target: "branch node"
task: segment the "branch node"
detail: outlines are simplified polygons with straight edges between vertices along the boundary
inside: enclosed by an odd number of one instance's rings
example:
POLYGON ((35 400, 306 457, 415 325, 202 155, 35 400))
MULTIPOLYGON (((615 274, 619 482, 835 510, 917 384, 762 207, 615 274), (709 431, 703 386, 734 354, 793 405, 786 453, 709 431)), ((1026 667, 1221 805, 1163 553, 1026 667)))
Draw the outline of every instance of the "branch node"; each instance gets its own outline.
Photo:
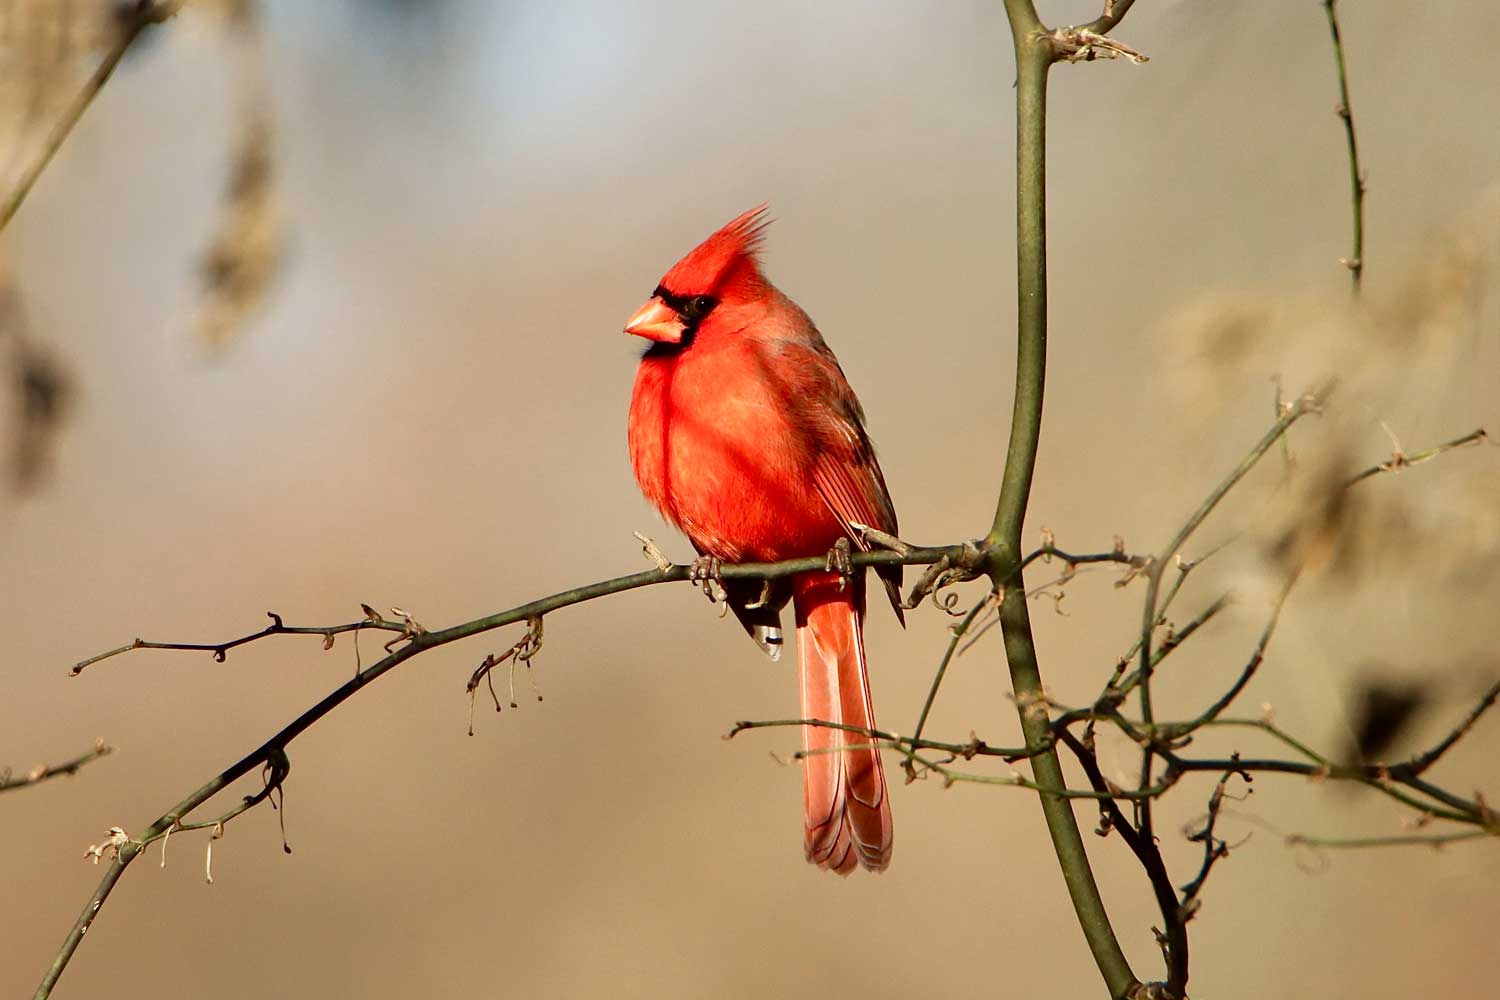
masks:
POLYGON ((1047 36, 1053 48, 1056 58, 1066 62, 1092 61, 1099 59, 1112 59, 1122 57, 1135 64, 1142 64, 1149 61, 1149 57, 1123 43, 1083 27, 1065 26, 1054 30, 1047 36))

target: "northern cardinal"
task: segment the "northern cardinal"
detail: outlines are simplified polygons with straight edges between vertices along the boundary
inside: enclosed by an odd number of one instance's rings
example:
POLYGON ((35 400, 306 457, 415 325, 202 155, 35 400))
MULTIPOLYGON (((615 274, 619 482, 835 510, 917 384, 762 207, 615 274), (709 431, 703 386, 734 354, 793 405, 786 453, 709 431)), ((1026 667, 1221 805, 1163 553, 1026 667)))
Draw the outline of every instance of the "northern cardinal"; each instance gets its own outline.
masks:
MULTIPOLYGON (((863 411, 839 364, 807 314, 765 279, 758 254, 767 219, 764 205, 738 216, 691 251, 664 275, 648 302, 629 319, 624 331, 652 341, 640 361, 630 405, 628 439, 634 473, 646 498, 690 538, 705 568, 721 561, 776 561, 870 547, 856 524, 896 534, 897 517, 865 426, 863 411)), ((864 575, 819 570, 776 581, 722 580, 729 607, 764 651, 778 660, 782 641, 780 612, 790 598, 795 614, 803 717, 874 729, 862 634, 864 575)), ((858 864, 876 872, 889 866, 893 824, 879 751, 839 749, 872 742, 866 735, 806 725, 804 773, 804 849, 808 861, 846 876, 858 864)), ((878 568, 899 619, 901 566, 878 568)))

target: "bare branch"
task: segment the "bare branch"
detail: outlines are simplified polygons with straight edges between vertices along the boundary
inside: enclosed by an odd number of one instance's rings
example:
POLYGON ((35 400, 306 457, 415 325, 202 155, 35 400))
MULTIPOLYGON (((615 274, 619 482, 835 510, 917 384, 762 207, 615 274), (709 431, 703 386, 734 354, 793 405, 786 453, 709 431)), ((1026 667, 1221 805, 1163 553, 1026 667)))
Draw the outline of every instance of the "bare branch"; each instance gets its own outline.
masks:
POLYGON ((1500 699, 1500 681, 1496 681, 1485 693, 1476 705, 1461 722, 1438 743, 1427 751, 1413 758, 1404 765, 1404 769, 1415 775, 1420 774, 1437 762, 1458 740, 1465 736, 1482 715, 1500 699))
MULTIPOLYGON (((1174 888, 1155 838, 1145 838, 1130 822, 1116 802, 1113 794, 1101 798, 1101 823, 1098 832, 1103 836, 1113 831, 1118 833, 1143 867, 1151 884, 1166 930, 1162 937, 1163 956, 1168 967, 1168 994, 1182 996, 1189 973, 1189 944, 1174 888)), ((1058 737, 1074 754, 1094 789, 1099 792, 1111 791, 1111 786, 1100 770, 1091 744, 1086 744, 1064 729, 1058 731, 1058 737)))
POLYGON ((137 638, 130 643, 87 658, 75 664, 70 671, 70 676, 77 676, 88 666, 117 655, 139 649, 149 649, 211 652, 215 662, 225 662, 228 650, 271 636, 285 634, 321 635, 325 638, 324 649, 331 648, 333 637, 341 633, 370 629, 401 632, 407 632, 409 624, 387 620, 367 609, 367 619, 352 623, 332 626, 285 626, 282 617, 276 612, 266 612, 273 624, 257 632, 221 643, 185 643, 149 641, 137 638))
MULTIPOLYGON (((579 586, 514 608, 437 631, 418 630, 410 619, 390 623, 367 609, 367 620, 347 625, 297 628, 284 626, 275 614, 267 629, 221 644, 132 643, 81 662, 72 672, 104 658, 138 648, 188 649, 218 653, 275 634, 320 634, 327 638, 338 632, 372 628, 399 632, 407 641, 341 685, 262 744, 178 803, 152 823, 140 840, 125 844, 64 942, 37 991, 36 998, 47 998, 125 869, 147 844, 175 829, 203 828, 204 824, 183 824, 183 818, 253 769, 284 759, 286 747, 308 728, 349 699, 364 686, 422 652, 515 623, 535 621, 556 610, 641 587, 690 580, 692 566, 679 564, 579 586)), ((905 554, 890 552, 860 552, 851 557, 852 566, 929 564, 973 548, 973 542, 941 548, 914 548, 905 554)), ((818 556, 768 564, 741 564, 722 567, 724 579, 772 579, 825 568, 826 557, 818 556)), ((234 816, 269 796, 269 791, 248 805, 231 810, 234 816)), ((226 820, 222 817, 205 825, 216 826, 226 820)), ((273 787, 281 788, 279 777, 273 787)))
POLYGON ((1229 854, 1229 843, 1215 836, 1215 829, 1227 791, 1228 782, 1238 775, 1248 786, 1253 780, 1252 776, 1238 765, 1238 754, 1230 758, 1230 764, 1216 784, 1210 798, 1206 815, 1200 828, 1187 836, 1189 841, 1203 843, 1204 855, 1199 871, 1193 879, 1182 887, 1182 900, 1178 910, 1180 920, 1184 923, 1192 919, 1200 905, 1199 895, 1214 865, 1229 854))
POLYGON ((1390 459, 1367 468, 1345 481, 1344 488, 1349 488, 1365 480, 1384 473, 1394 473, 1406 468, 1422 464, 1447 452, 1467 446, 1485 443, 1488 439, 1487 431, 1483 428, 1479 428, 1474 431, 1420 452, 1408 455, 1398 449, 1394 450, 1390 459))
POLYGON ((1321 837, 1293 834, 1285 838, 1288 846, 1304 846, 1335 849, 1356 849, 1419 845, 1439 849, 1448 844, 1500 836, 1500 832, 1492 829, 1481 829, 1442 834, 1414 834, 1349 838, 1321 837))
POLYGON ((1272 612, 1258 639, 1250 657, 1233 684, 1201 714, 1188 722, 1175 724, 1171 727, 1162 726, 1157 729, 1164 740, 1171 741, 1180 739, 1214 720, 1228 708, 1245 688, 1263 661, 1265 653, 1279 620, 1281 612, 1296 580, 1294 576, 1283 585, 1274 603, 1272 612))
POLYGON ((937 741, 899 735, 880 730, 816 719, 783 719, 776 720, 739 721, 723 736, 725 740, 732 739, 743 731, 764 728, 799 727, 827 728, 865 736, 898 751, 922 749, 937 750, 953 755, 953 759, 971 759, 976 756, 998 757, 1010 762, 1026 759, 1042 751, 1020 747, 994 747, 972 734, 967 742, 937 741))
POLYGON ((114 752, 115 748, 109 745, 102 739, 96 739, 93 749, 78 756, 54 765, 40 764, 19 775, 8 769, 0 770, 0 792, 6 791, 37 784, 62 775, 72 775, 88 764, 114 752))
POLYGON ((1103 11, 1099 17, 1084 25, 1080 26, 1082 30, 1086 30, 1103 34, 1107 33, 1120 23, 1134 4, 1135 0, 1105 0, 1103 11))
POLYGON ((1335 110, 1345 129, 1351 181, 1353 227, 1351 256, 1339 260, 1350 271, 1355 295, 1360 291, 1364 262, 1363 240, 1364 218, 1363 207, 1366 185, 1360 163, 1340 28, 1336 8, 1336 0, 1322 0, 1328 22, 1336 61, 1340 98, 1335 110))

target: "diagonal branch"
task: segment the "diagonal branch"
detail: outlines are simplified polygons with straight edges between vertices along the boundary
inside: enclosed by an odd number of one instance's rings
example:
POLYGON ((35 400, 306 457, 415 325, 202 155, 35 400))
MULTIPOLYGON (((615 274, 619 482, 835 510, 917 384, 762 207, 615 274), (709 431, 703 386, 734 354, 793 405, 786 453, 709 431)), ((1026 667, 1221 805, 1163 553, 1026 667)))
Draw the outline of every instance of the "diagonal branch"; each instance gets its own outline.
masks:
POLYGON ((1179 906, 1170 876, 1154 838, 1146 838, 1132 825, 1110 793, 1112 789, 1098 765, 1096 756, 1089 746, 1063 728, 1058 733, 1059 738, 1075 756, 1095 791, 1107 794, 1099 801, 1104 814, 1099 832, 1116 831, 1135 855, 1148 877, 1164 923, 1163 951, 1167 962, 1169 988, 1174 996, 1182 996, 1189 972, 1189 944, 1184 921, 1179 918, 1179 906))
POLYGON ((34 785, 59 776, 76 774, 82 767, 114 752, 115 748, 105 743, 104 739, 97 739, 92 750, 60 763, 52 765, 39 765, 18 776, 8 768, 0 771, 0 792, 34 785))
POLYGON ((1105 0, 1104 7, 1102 14, 1092 21, 1080 27, 1081 29, 1100 34, 1106 34, 1121 22, 1136 0, 1105 0))
POLYGON ((1482 444, 1488 441, 1488 432, 1482 427, 1469 433, 1422 451, 1409 455, 1401 451, 1395 451, 1387 461, 1373 465, 1354 475, 1344 482, 1343 487, 1347 489, 1367 479, 1386 473, 1392 473, 1427 462, 1447 452, 1470 445, 1482 444))
POLYGON ((1488 689, 1468 715, 1436 745, 1392 771, 1402 770, 1414 775, 1419 775, 1433 765, 1454 745, 1465 736, 1484 713, 1494 706, 1500 695, 1500 681, 1496 681, 1488 689))
MULTIPOLYGON (((39 1000, 48 997, 124 871, 148 843, 184 828, 184 818, 244 775, 270 763, 274 773, 292 741, 371 682, 415 656, 437 647, 513 624, 530 621, 560 609, 626 591, 664 583, 690 581, 692 566, 677 564, 610 579, 567 590, 500 612, 437 631, 412 630, 409 622, 400 624, 406 643, 359 672, 252 751, 197 789, 153 822, 139 839, 122 843, 110 867, 65 940, 34 995, 39 1000)), ((340 626, 295 629, 283 626, 273 614, 273 624, 261 631, 224 644, 157 644, 156 648, 193 649, 215 652, 272 635, 314 633, 328 635, 361 627, 390 629, 395 623, 376 621, 340 626)), ((722 567, 721 574, 725 579, 772 579, 826 568, 826 557, 819 556, 768 564, 742 564, 722 567)), ((852 555, 853 566, 929 564, 946 557, 956 557, 966 547, 955 545, 941 548, 912 548, 905 552, 865 552, 852 555)), ((153 648, 132 643, 104 655, 112 655, 136 648, 153 648)))
POLYGON ((79 92, 64 110, 62 115, 45 140, 38 156, 23 172, 16 185, 0 204, 0 231, 8 225, 40 177, 88 108, 101 91, 136 40, 149 28, 173 17, 187 0, 137 0, 134 4, 116 5, 122 8, 116 41, 79 92))

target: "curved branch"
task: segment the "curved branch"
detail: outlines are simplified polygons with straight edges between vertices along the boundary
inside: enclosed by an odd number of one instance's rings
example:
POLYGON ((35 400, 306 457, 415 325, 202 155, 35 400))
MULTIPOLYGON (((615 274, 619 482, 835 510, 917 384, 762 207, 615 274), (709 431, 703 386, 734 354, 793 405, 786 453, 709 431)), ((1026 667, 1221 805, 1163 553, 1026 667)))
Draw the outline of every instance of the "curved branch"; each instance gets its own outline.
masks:
POLYGON ((1030 0, 1005 0, 1016 60, 1016 140, 1017 354, 1013 411, 1001 489, 991 530, 986 538, 990 577, 1001 596, 999 614, 1006 659, 1027 748, 1042 750, 1030 761, 1045 819, 1077 919, 1111 997, 1122 998, 1140 986, 1119 943, 1104 906, 1070 802, 1061 795, 1066 786, 1052 737, 1030 621, 1024 579, 1015 571, 1021 560, 1021 537, 1039 447, 1045 384, 1047 325, 1045 162, 1046 90, 1049 70, 1057 54, 1030 0))
MULTIPOLYGON (((621 592, 664 583, 690 581, 692 566, 678 564, 606 580, 567 590, 500 612, 437 631, 415 631, 405 622, 405 644, 359 672, 256 748, 179 802, 151 824, 141 838, 124 843, 57 954, 34 996, 39 1000, 47 998, 125 869, 147 844, 185 826, 182 819, 241 777, 261 766, 285 759, 285 748, 301 734, 372 681, 422 652, 511 624, 526 622, 557 610, 621 592)), ((854 566, 930 564, 946 557, 956 559, 966 546, 957 545, 935 548, 911 548, 905 552, 861 552, 850 557, 854 566)), ((821 556, 767 564, 724 565, 720 574, 726 579, 772 579, 826 568, 826 558, 821 556)), ((188 649, 216 651, 276 634, 309 632, 326 635, 359 627, 387 628, 394 623, 380 621, 322 628, 293 628, 282 626, 273 614, 273 624, 266 629, 224 644, 157 644, 155 648, 188 649)), ((104 655, 113 655, 130 649, 154 647, 132 643, 104 655)))
POLYGON ((1099 17, 1085 25, 1079 26, 1081 29, 1100 34, 1106 34, 1121 22, 1136 0, 1105 0, 1104 11, 1099 17))

